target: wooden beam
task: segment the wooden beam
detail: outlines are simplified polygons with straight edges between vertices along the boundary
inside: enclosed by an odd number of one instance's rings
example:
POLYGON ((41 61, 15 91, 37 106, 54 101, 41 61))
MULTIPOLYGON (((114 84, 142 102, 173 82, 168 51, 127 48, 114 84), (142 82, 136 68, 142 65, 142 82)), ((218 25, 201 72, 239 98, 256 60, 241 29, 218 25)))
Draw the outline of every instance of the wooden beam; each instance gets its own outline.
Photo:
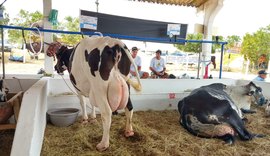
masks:
POLYGON ((14 129, 16 128, 16 124, 0 124, 0 130, 14 129))

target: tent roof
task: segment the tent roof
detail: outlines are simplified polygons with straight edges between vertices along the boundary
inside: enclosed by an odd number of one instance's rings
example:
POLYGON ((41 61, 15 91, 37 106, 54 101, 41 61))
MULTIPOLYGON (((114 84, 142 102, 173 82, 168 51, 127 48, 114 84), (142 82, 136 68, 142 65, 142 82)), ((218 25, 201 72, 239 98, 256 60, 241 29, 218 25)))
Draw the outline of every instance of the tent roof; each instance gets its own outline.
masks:
POLYGON ((194 7, 198 8, 199 7, 208 1, 210 0, 133 0, 136 1, 147 2, 151 3, 164 4, 172 5, 187 6, 194 7))

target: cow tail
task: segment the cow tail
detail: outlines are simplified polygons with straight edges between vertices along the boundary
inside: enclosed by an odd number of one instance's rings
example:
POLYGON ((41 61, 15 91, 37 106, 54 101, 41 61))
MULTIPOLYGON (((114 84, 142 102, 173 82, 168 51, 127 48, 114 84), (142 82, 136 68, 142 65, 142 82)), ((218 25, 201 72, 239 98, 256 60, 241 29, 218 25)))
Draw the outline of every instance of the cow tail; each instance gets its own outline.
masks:
MULTIPOLYGON (((137 82, 132 81, 129 77, 129 75, 125 77, 126 82, 132 86, 136 91, 141 91, 142 88, 141 85, 139 74, 137 68, 135 68, 137 82)), ((134 67, 137 67, 135 63, 134 62, 133 58, 131 56, 130 52, 126 49, 124 49, 125 52, 131 62, 132 65, 134 65, 134 67)))

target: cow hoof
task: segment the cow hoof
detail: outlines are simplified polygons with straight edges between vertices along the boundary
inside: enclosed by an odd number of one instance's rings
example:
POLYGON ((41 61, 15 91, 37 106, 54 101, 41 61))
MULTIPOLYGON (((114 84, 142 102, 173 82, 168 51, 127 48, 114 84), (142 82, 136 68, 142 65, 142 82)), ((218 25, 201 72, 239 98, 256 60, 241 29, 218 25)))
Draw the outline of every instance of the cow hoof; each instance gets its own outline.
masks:
POLYGON ((90 124, 94 124, 98 122, 97 121, 96 118, 92 118, 88 119, 88 121, 90 124))
POLYGON ((87 124, 88 123, 88 119, 84 119, 80 122, 83 124, 87 124))
POLYGON ((134 131, 125 131, 125 137, 129 137, 134 135, 134 131))
POLYGON ((97 150, 101 152, 106 150, 107 148, 108 150, 109 145, 107 146, 101 143, 99 143, 96 147, 97 150))

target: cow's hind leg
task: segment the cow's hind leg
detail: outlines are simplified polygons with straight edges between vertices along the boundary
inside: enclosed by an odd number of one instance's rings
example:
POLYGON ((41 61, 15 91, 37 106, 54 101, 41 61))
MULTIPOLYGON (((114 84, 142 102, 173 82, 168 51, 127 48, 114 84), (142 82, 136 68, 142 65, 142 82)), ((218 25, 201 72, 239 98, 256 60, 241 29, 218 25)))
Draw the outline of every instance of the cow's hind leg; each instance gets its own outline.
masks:
POLYGON ((132 121, 133 111, 133 107, 129 96, 127 107, 125 109, 126 120, 125 135, 127 137, 133 136, 134 134, 134 132, 132 126, 132 121))
POLYGON ((125 109, 126 121, 125 136, 128 137, 135 135, 134 134, 134 132, 132 126, 132 122, 133 110, 131 110, 129 111, 126 107, 125 109))
POLYGON ((111 119, 112 113, 111 109, 107 100, 107 98, 106 94, 104 95, 100 95, 99 93, 99 97, 101 98, 96 99, 96 101, 98 105, 99 111, 100 109, 101 116, 103 127, 103 134, 101 142, 96 146, 97 150, 102 151, 106 150, 109 146, 109 134, 111 123, 111 119))
POLYGON ((84 124, 88 122, 88 117, 86 108, 86 104, 84 100, 84 97, 79 93, 78 92, 78 96, 82 110, 82 114, 83 118, 82 123, 84 124))

